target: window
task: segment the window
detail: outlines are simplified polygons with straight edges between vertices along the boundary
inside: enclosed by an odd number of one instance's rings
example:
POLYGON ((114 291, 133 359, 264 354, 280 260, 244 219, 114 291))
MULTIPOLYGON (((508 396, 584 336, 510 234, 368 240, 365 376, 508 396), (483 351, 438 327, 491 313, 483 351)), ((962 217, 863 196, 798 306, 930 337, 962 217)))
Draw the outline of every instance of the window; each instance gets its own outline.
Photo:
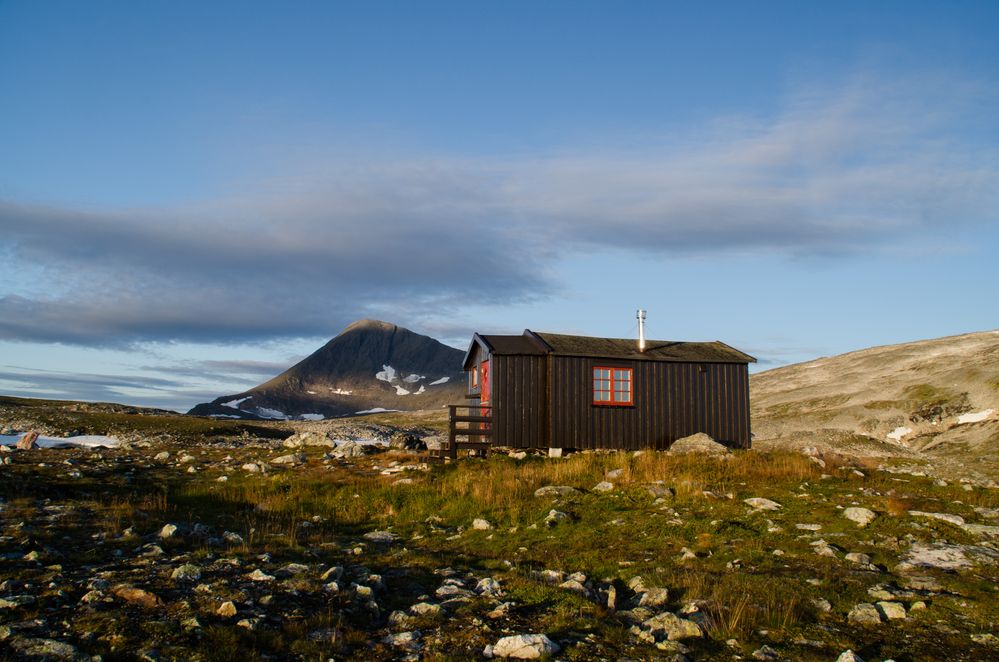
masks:
POLYGON ((593 370, 593 405, 633 405, 632 368, 616 368, 595 366, 593 370))
POLYGON ((473 365, 470 376, 471 382, 471 388, 477 388, 479 384, 478 375, 478 365, 473 365))

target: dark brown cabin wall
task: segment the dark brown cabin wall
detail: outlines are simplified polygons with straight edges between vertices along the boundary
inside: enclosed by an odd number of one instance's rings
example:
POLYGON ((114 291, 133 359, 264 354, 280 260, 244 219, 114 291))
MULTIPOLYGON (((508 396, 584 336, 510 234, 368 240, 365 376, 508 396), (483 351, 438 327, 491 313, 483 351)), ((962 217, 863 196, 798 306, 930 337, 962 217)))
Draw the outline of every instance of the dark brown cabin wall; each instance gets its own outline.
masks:
POLYGON ((730 445, 747 448, 750 442, 748 414, 748 369, 744 364, 707 364, 642 361, 628 362, 557 356, 552 361, 552 384, 551 439, 554 447, 586 449, 595 448, 666 448, 677 439, 700 431, 730 445), (592 406, 592 369, 594 365, 619 365, 633 368, 635 406, 631 407, 592 406))
POLYGON ((493 355, 492 360, 492 388, 493 444, 519 448, 535 448, 548 447, 545 432, 547 420, 545 356, 501 356, 493 355))

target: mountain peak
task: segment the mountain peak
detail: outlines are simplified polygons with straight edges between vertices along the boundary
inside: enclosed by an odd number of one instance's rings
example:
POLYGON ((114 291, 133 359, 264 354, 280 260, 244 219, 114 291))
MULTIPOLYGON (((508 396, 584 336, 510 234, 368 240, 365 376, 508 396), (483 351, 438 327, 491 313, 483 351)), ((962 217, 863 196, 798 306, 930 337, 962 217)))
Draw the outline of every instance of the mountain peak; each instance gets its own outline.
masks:
POLYGON ((354 322, 347 326, 341 334, 342 335, 349 332, 356 331, 374 331, 391 332, 398 329, 397 325, 379 320, 366 318, 354 322))

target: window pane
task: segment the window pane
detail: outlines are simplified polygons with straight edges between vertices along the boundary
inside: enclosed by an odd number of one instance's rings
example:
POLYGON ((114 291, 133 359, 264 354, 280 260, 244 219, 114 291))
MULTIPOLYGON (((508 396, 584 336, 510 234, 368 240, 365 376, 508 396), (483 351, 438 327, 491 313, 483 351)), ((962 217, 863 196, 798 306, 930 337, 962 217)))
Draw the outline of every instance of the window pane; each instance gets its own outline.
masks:
POLYGON ((595 369, 594 374, 595 378, 604 379, 610 379, 610 370, 604 369, 595 369))
POLYGON ((594 393, 595 396, 594 399, 596 401, 610 401, 610 393, 605 391, 604 391, 594 393))

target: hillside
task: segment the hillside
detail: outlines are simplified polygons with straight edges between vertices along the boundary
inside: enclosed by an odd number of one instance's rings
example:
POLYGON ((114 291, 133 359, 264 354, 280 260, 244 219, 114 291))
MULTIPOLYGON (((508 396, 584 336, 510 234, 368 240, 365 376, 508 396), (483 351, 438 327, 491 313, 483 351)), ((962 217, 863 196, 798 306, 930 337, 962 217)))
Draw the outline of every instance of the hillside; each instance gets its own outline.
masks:
POLYGON ((373 410, 415 410, 436 408, 463 400, 465 381, 461 366, 464 352, 394 324, 373 320, 362 320, 352 324, 316 352, 271 380, 244 392, 219 397, 211 402, 197 405, 188 413, 206 416, 274 419, 295 418, 310 420, 367 412, 373 410))
POLYGON ((889 346, 877 347, 771 370, 751 376, 753 429, 756 443, 772 441, 781 445, 802 445, 824 440, 834 445, 858 445, 875 454, 908 454, 957 462, 995 474, 999 444, 999 331, 988 331, 889 346))

